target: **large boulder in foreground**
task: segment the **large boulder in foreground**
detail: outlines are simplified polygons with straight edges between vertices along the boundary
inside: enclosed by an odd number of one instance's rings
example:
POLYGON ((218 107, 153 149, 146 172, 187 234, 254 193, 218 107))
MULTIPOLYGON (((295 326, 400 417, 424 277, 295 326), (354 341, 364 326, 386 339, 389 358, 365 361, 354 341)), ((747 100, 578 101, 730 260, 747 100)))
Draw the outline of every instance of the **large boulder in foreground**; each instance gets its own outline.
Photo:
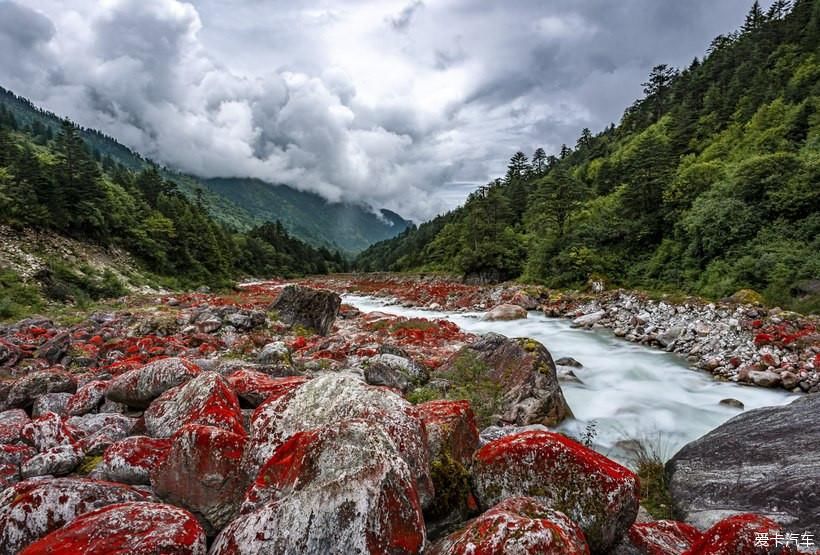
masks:
POLYGON ((476 452, 472 471, 477 495, 482 508, 489 508, 505 498, 523 496, 532 497, 552 509, 561 511, 582 527, 592 553, 606 553, 620 539, 635 520, 639 504, 639 482, 635 474, 611 460, 557 433, 541 431, 530 431, 504 437, 484 446, 476 452))
POLYGON ((530 555, 586 555, 590 553, 581 528, 561 512, 550 509, 529 497, 513 497, 505 500, 469 523, 462 529, 437 542, 427 553, 431 555, 505 555, 509 554, 530 555))
POLYGON ((616 555, 646 555, 679 555, 686 552, 697 542, 701 540, 703 534, 692 526, 681 522, 669 520, 659 520, 648 522, 636 522, 630 528, 627 535, 615 551, 616 555))
POLYGON ((225 526, 235 514, 241 502, 246 481, 240 471, 240 462, 247 437, 216 427, 190 424, 181 428, 171 439, 171 448, 167 455, 150 473, 151 484, 156 494, 165 500, 188 509, 199 517, 210 536, 225 526))
POLYGON ((36 540, 70 522, 80 515, 98 508, 117 503, 149 500, 150 495, 126 485, 79 478, 35 479, 18 483, 0 493, 0 555, 16 554, 24 547, 36 540))
POLYGON ((288 325, 299 325, 312 330, 321 335, 327 335, 336 319, 341 303, 341 297, 332 291, 310 288, 297 285, 289 285, 284 287, 278 298, 269 306, 269 310, 276 311, 280 321, 288 325))
POLYGON ((677 517, 703 530, 729 515, 743 513, 754 513, 768 517, 792 530, 807 531, 820 538, 820 408, 820 395, 807 395, 785 406, 761 408, 740 414, 699 439, 683 447, 666 465, 667 478, 677 517))
POLYGON ((248 491, 239 516, 218 534, 210 553, 214 555, 271 553, 372 554, 410 555, 422 552, 425 539, 425 527, 415 485, 416 480, 391 439, 380 427, 363 420, 348 420, 336 426, 297 433, 282 444, 264 466, 248 491))
POLYGON ((206 555, 206 534, 193 516, 183 509, 169 505, 146 502, 132 502, 112 505, 84 514, 62 528, 55 531, 29 546, 22 553, 26 555, 97 554, 116 555, 154 555, 158 554, 189 555, 206 555))
POLYGON ((186 424, 196 424, 219 427, 240 435, 246 434, 243 425, 239 400, 226 378, 215 372, 203 372, 194 378, 179 386, 169 389, 153 402, 144 413, 145 426, 149 436, 160 438, 170 437, 186 424))
POLYGON ((146 436, 131 436, 113 444, 104 451, 102 461, 93 472, 94 476, 106 480, 137 485, 150 485, 150 473, 164 459, 171 447, 171 440, 166 438, 150 438, 146 436))
POLYGON ((510 339, 500 334, 488 333, 475 343, 465 347, 451 357, 439 371, 440 376, 452 382, 454 387, 481 387, 492 390, 488 397, 493 398, 495 413, 489 421, 480 424, 520 425, 539 424, 555 426, 566 418, 572 417, 572 413, 564 397, 557 378, 555 365, 549 352, 540 342, 526 338, 510 339))
POLYGON ((106 392, 107 399, 138 408, 146 408, 155 399, 167 390, 191 379, 200 373, 199 367, 187 360, 173 357, 152 362, 116 377, 111 381, 106 392))
POLYGON ((384 430, 394 443, 400 455, 407 464, 415 481, 419 497, 424 505, 433 497, 426 432, 415 407, 393 391, 387 388, 370 386, 357 376, 346 373, 332 373, 317 377, 280 396, 270 398, 256 409, 252 418, 249 442, 245 451, 243 468, 248 478, 253 479, 279 446, 296 433, 336 425, 349 419, 363 419, 384 430))

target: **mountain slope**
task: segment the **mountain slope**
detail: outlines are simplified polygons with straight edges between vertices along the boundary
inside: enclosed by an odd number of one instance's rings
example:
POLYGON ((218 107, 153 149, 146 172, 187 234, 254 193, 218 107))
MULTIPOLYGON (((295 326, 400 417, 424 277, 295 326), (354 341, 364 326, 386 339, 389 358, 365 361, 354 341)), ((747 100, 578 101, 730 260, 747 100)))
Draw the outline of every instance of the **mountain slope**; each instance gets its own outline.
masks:
POLYGON ((769 302, 808 311, 820 309, 820 2, 814 0, 797 0, 789 10, 787 2, 776 2, 766 14, 755 4, 740 31, 714 39, 706 57, 680 72, 663 65, 654 68, 645 87, 646 96, 627 108, 620 122, 595 135, 584 129, 574 148, 565 147, 554 157, 537 150, 531 163, 522 152, 512 157, 505 177, 477 190, 461 208, 369 249, 359 256, 358 267, 370 270, 429 269, 455 271, 476 280, 520 279, 561 287, 582 285, 592 278, 623 285, 722 297, 744 287, 758 290, 769 302))
POLYGON ((392 237, 405 230, 411 224, 396 214, 386 210, 380 210, 380 217, 362 205, 331 203, 316 194, 300 191, 284 185, 273 185, 254 179, 221 178, 202 180, 204 186, 242 208, 258 221, 279 220, 292 234, 314 244, 340 248, 349 252, 358 252, 372 244, 392 237))
MULTIPOLYGON (((255 179, 205 179, 177 172, 167 168, 159 168, 164 177, 175 182, 179 190, 190 200, 201 198, 214 218, 236 229, 246 230, 266 222, 281 221, 289 233, 314 245, 351 252, 358 252, 373 243, 395 236, 406 228, 410 223, 394 213, 384 210, 380 211, 381 217, 364 205, 329 203, 318 195, 300 191, 285 185, 272 185, 255 179)), ((20 126, 32 128, 35 141, 42 143, 54 137, 61 125, 61 118, 52 113, 39 109, 28 100, 0 87, 0 101, 12 114, 20 126)), ((92 129, 77 128, 95 159, 107 166, 117 163, 132 171, 137 171, 153 166, 152 162, 106 135, 92 129)))

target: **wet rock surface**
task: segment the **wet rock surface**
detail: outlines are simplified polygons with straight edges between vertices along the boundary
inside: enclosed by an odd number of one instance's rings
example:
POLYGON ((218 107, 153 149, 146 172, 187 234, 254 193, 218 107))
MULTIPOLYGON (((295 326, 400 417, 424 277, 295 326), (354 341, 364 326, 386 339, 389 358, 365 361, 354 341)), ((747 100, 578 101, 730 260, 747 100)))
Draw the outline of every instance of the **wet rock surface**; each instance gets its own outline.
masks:
POLYGON ((792 529, 811 532, 820 537, 820 455, 817 447, 820 443, 820 395, 807 395, 785 406, 761 408, 740 414, 701 438, 687 445, 674 455, 666 466, 669 486, 677 516, 703 529, 732 514, 755 513, 768 517, 792 529), (794 433, 797 421, 800 427, 799 433, 794 433))

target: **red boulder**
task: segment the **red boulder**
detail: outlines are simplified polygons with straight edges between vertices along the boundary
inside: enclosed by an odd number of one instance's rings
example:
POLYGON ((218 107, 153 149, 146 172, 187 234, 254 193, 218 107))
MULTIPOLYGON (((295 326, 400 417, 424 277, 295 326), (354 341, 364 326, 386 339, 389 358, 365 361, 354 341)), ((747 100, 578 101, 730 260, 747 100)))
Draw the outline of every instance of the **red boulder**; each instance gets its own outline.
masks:
POLYGON ((17 553, 24 547, 36 540, 70 522, 80 515, 95 509, 116 503, 147 500, 148 494, 125 485, 79 478, 58 478, 49 480, 31 480, 18 483, 0 493, 0 554, 4 555, 17 553))
POLYGON ((182 385, 168 390, 152 403, 144 413, 145 425, 149 435, 153 437, 170 437, 186 424, 198 424, 208 426, 215 426, 241 435, 245 434, 239 402, 237 397, 225 378, 214 372, 204 372, 182 385))
POLYGON ((753 514, 740 514, 725 519, 717 523, 704 533, 699 541, 695 542, 689 550, 684 552, 684 555, 789 555, 798 553, 796 546, 792 543, 786 547, 784 530, 779 524, 768 518, 753 514))
POLYGON ((376 554, 408 555, 420 553, 425 543, 425 526, 416 490, 414 477, 389 436, 379 427, 367 421, 348 420, 337 426, 297 433, 282 444, 264 466, 248 492, 239 517, 229 524, 216 538, 210 555, 271 553, 376 554))
POLYGON ((228 377, 228 382, 239 398, 251 406, 255 407, 271 397, 278 397, 303 384, 310 379, 304 376, 274 377, 262 372, 248 369, 239 369, 228 377))
POLYGON ((180 555, 206 555, 206 539, 203 529, 192 515, 183 509, 163 504, 144 502, 133 502, 112 505, 84 514, 62 528, 53 532, 27 547, 20 555, 153 555, 157 554, 180 555))
POLYGON ((505 500, 469 523, 463 528, 436 543, 427 553, 431 555, 505 555, 513 553, 523 555, 588 555, 590 551, 581 528, 561 512, 550 509, 531 498, 523 497, 513 497, 505 500))
POLYGON ((132 407, 145 408, 156 398, 169 389, 179 385, 191 379, 200 373, 200 369, 196 365, 185 359, 177 358, 165 358, 129 371, 114 378, 110 383, 105 395, 109 400, 122 403, 132 407))
POLYGON ((94 474, 105 480, 137 485, 150 483, 150 473, 161 461, 167 454, 171 446, 171 439, 157 439, 144 436, 132 436, 112 444, 104 453, 102 463, 95 469, 94 474))
POLYGON ((189 424, 180 429, 171 439, 172 446, 167 455, 150 473, 152 487, 158 496, 176 505, 182 506, 201 516, 208 531, 217 531, 226 525, 235 515, 242 500, 246 481, 240 471, 240 464, 247 437, 217 427, 189 424))
POLYGON ((70 445, 76 442, 78 438, 78 432, 63 421, 61 417, 54 413, 47 413, 27 423, 22 432, 22 437, 25 442, 35 447, 38 451, 43 452, 57 446, 70 445))
POLYGON ((13 409, 0 412, 0 444, 9 444, 16 443, 22 440, 22 431, 31 420, 25 411, 21 409, 13 409))
POLYGON ((91 412, 99 406, 104 401, 105 393, 108 387, 109 382, 94 380, 80 387, 77 391, 69 400, 65 408, 66 413, 70 416, 76 416, 85 414, 91 412))
POLYGON ((659 521, 635 523, 631 526, 628 532, 628 537, 631 545, 645 555, 678 555, 691 548, 693 544, 700 540, 703 534, 693 526, 682 522, 667 520, 657 520, 659 521))
POLYGON ((592 553, 606 553, 630 527, 637 515, 639 500, 639 482, 635 474, 611 460, 559 434, 545 431, 529 431, 507 436, 487 444, 476 452, 472 471, 477 494, 482 507, 491 507, 503 499, 520 496, 532 497, 549 507, 565 514, 582 527, 592 553))
POLYGON ((417 406, 419 417, 424 424, 427 431, 430 459, 434 460, 442 456, 448 456, 466 467, 470 465, 474 453, 478 447, 479 437, 473 411, 468 401, 458 401, 438 400, 424 403, 417 406))

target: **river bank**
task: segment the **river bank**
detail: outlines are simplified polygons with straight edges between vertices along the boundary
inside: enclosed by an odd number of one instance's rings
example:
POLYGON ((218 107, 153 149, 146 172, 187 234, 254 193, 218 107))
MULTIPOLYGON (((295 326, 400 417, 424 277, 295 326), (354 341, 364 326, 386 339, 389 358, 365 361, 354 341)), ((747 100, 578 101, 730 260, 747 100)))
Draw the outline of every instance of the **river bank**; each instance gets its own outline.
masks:
POLYGON ((559 292, 540 287, 508 283, 490 286, 468 285, 438 276, 415 276, 388 274, 341 275, 305 280, 309 284, 330 289, 340 293, 353 293, 393 299, 399 304, 433 310, 484 311, 501 304, 513 304, 554 317, 569 318, 579 327, 608 329, 625 340, 661 349, 678 354, 694 367, 708 371, 717 379, 764 387, 782 388, 795 393, 820 391, 820 335, 817 316, 805 316, 753 303, 729 299, 719 302, 709 302, 694 297, 657 299, 643 293, 620 290, 593 292, 559 292))

